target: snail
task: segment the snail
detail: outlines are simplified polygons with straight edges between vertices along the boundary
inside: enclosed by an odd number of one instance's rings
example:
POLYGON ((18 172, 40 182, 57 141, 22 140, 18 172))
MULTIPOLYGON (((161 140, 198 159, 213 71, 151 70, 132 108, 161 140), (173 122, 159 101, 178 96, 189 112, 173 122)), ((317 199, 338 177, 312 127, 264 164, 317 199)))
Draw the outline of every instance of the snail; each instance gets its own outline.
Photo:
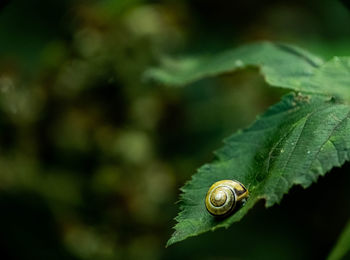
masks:
POLYGON ((237 205, 244 201, 248 197, 249 193, 246 187, 241 183, 235 180, 222 180, 213 184, 208 191, 205 200, 205 204, 208 212, 214 216, 221 217, 226 216, 233 212, 237 205))

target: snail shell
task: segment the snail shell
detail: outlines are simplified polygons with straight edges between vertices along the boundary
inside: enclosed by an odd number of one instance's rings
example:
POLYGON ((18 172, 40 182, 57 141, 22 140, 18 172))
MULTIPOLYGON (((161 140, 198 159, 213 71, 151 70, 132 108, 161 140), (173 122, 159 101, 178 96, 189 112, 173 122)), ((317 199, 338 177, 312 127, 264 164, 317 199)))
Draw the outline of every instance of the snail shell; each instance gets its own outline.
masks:
POLYGON ((217 182, 212 185, 207 193, 206 197, 205 202, 206 207, 209 213, 215 216, 226 216, 233 212, 236 206, 236 204, 240 202, 247 197, 249 193, 246 187, 241 183, 237 181, 233 180, 223 180, 217 182))

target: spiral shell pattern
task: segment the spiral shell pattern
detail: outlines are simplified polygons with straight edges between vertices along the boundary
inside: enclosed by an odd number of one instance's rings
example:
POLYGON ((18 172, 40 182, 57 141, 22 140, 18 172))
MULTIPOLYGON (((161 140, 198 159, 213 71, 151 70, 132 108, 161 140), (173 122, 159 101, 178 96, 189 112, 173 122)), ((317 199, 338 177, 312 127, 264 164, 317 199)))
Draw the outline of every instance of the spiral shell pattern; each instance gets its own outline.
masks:
POLYGON ((225 216, 230 214, 235 208, 237 203, 248 196, 248 190, 240 182, 232 180, 222 180, 224 181, 219 181, 213 184, 210 188, 206 196, 205 203, 207 209, 209 213, 215 216, 225 216))

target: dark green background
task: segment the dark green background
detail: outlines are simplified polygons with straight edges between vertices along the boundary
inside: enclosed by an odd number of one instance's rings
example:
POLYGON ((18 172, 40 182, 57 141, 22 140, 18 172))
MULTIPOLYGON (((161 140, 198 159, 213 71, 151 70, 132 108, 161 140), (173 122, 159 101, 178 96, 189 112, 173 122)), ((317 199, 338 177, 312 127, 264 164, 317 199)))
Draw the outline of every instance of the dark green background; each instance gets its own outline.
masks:
POLYGON ((153 84, 142 79, 142 73, 164 56, 209 53, 258 40, 282 41, 299 45, 327 59, 336 55, 350 55, 350 12, 338 1, 266 1, 250 0, 246 1, 174 0, 152 1, 133 0, 67 1, 12 0, 0 1, 0 259, 7 259, 270 259, 322 259, 327 256, 350 215, 349 165, 333 171, 306 190, 295 186, 280 204, 266 210, 261 202, 244 219, 227 230, 220 230, 187 240, 166 249, 165 244, 171 233, 177 211, 178 190, 200 165, 213 159, 212 151, 220 147, 222 139, 237 130, 250 124, 258 114, 277 101, 284 91, 268 88, 257 71, 253 69, 199 82, 185 88, 170 88, 153 84))

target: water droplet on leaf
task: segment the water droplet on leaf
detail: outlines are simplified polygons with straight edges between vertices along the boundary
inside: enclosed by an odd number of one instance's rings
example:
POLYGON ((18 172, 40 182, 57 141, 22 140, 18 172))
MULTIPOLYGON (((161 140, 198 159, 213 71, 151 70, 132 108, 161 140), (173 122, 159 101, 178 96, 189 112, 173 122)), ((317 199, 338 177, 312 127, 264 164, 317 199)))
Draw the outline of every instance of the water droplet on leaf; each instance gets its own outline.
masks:
POLYGON ((240 60, 236 60, 235 63, 236 66, 239 67, 243 67, 244 65, 244 63, 240 60))

